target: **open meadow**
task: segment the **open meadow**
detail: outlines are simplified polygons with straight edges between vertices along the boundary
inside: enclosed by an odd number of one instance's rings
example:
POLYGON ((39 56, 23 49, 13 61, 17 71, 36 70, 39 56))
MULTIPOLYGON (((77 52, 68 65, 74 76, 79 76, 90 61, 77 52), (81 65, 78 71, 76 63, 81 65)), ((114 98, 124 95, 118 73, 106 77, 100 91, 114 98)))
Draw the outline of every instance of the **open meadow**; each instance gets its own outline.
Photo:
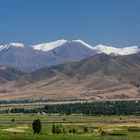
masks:
POLYGON ((140 117, 138 116, 88 116, 80 114, 65 115, 55 114, 34 114, 10 113, 0 114, 0 140, 139 140, 140 138, 140 117), (38 136, 33 134, 32 126, 32 122, 36 119, 40 119, 42 124, 42 127, 41 132, 38 136), (52 125, 54 125, 59 126, 60 130, 61 130, 59 134, 53 134, 52 131, 52 125))

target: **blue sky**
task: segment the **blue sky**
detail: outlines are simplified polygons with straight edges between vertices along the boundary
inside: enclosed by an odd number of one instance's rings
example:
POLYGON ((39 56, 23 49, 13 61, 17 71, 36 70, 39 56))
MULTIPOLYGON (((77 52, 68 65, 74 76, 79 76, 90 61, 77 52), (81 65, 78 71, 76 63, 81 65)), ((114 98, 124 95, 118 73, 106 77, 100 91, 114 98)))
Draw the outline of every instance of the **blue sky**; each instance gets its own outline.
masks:
POLYGON ((19 42, 27 44, 33 44, 40 43, 62 39, 72 40, 73 39, 81 39, 86 42, 92 45, 100 44, 116 46, 117 47, 124 47, 130 45, 140 45, 140 0, 0 0, 0 44, 3 44, 11 42, 19 42))

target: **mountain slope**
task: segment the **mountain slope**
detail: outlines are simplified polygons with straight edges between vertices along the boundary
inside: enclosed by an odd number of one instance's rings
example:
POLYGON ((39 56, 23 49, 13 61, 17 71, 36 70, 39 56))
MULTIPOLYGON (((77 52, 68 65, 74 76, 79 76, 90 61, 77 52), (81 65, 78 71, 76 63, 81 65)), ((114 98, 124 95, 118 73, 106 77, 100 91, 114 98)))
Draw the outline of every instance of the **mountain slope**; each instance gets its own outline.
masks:
POLYGON ((22 75, 23 77, 24 73, 18 70, 13 68, 6 65, 0 64, 0 84, 4 83, 8 81, 13 81, 19 79, 22 75))
POLYGON ((129 99, 140 98, 139 89, 139 85, 140 79, 139 75, 140 71, 140 54, 135 54, 124 56, 111 56, 104 54, 98 54, 78 62, 74 62, 48 67, 43 68, 22 77, 17 81, 9 82, 0 86, 0 89, 8 91, 5 93, 0 95, 1 99, 6 99, 7 97, 11 100, 15 98, 18 100, 25 99, 58 100, 97 100, 120 99, 129 99))
POLYGON ((0 87, 0 89, 8 91, 5 93, 0 95, 1 99, 6 100, 26 100, 24 99, 36 100, 61 101, 66 100, 68 101, 73 100, 77 101, 78 100, 84 100, 88 101, 93 100, 98 100, 119 99, 128 99, 139 98, 138 88, 132 85, 119 82, 118 80, 113 77, 105 75, 102 73, 97 73, 90 75, 84 79, 71 78, 67 78, 59 75, 56 75, 47 79, 37 81, 26 85, 24 80, 24 86, 19 85, 19 81, 17 82, 10 82, 7 84, 2 85, 2 87, 0 87))
POLYGON ((97 72, 101 72, 109 76, 119 77, 129 72, 138 71, 140 68, 140 53, 137 54, 135 54, 124 56, 111 56, 104 54, 98 54, 78 62, 74 62, 58 65, 53 66, 49 67, 46 67, 31 73, 31 74, 27 76, 34 81, 40 80, 44 79, 49 78, 56 75, 56 71, 59 72, 60 72, 68 76, 69 77, 75 77, 75 76, 80 79, 84 78, 89 75, 97 72), (34 76, 35 75, 37 76, 34 76))

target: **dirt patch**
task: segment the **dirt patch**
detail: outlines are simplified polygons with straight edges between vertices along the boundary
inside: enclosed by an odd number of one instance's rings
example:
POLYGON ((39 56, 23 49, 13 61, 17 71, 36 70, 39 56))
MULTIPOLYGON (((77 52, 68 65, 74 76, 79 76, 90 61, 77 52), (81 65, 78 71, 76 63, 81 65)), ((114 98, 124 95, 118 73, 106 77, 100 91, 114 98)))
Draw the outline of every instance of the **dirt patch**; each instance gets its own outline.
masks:
POLYGON ((28 126, 26 125, 21 126, 14 127, 3 129, 3 131, 11 132, 15 132, 19 133, 22 132, 26 132, 26 129, 28 129, 28 126))

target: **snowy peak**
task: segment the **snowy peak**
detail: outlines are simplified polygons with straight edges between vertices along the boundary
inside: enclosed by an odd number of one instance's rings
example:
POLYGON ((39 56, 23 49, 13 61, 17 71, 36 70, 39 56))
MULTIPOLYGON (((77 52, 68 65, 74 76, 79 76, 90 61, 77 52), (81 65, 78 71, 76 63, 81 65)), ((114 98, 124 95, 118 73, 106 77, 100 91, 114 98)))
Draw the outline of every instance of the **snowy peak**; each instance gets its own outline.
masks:
POLYGON ((35 48, 35 50, 48 51, 54 49, 62 45, 68 41, 63 39, 61 40, 59 40, 52 42, 41 44, 36 45, 32 46, 34 50, 35 48))
POLYGON ((62 39, 63 40, 59 40, 52 42, 41 44, 36 45, 32 46, 33 48, 33 49, 37 50, 46 51, 44 52, 52 50, 65 44, 66 43, 70 43, 68 44, 74 43, 78 43, 84 45, 84 46, 90 48, 88 49, 93 49, 93 47, 81 40, 74 40, 70 41, 62 39))
POLYGON ((110 55, 110 54, 121 55, 127 55, 136 53, 140 52, 140 48, 137 46, 133 46, 121 48, 116 48, 111 46, 107 46, 99 44, 99 45, 96 46, 92 49, 97 51, 97 53, 104 53, 110 55))
POLYGON ((89 49, 93 49, 94 48, 90 45, 79 39, 80 40, 73 40, 70 42, 75 42, 80 43, 85 46, 89 48, 89 49))
POLYGON ((19 48, 24 48, 24 44, 18 43, 11 43, 4 45, 0 45, 0 51, 5 50, 6 48, 6 50, 10 48, 10 47, 19 48))
POLYGON ((18 48, 24 48, 24 44, 20 43, 16 43, 12 42, 13 43, 8 44, 8 46, 12 46, 18 48))

